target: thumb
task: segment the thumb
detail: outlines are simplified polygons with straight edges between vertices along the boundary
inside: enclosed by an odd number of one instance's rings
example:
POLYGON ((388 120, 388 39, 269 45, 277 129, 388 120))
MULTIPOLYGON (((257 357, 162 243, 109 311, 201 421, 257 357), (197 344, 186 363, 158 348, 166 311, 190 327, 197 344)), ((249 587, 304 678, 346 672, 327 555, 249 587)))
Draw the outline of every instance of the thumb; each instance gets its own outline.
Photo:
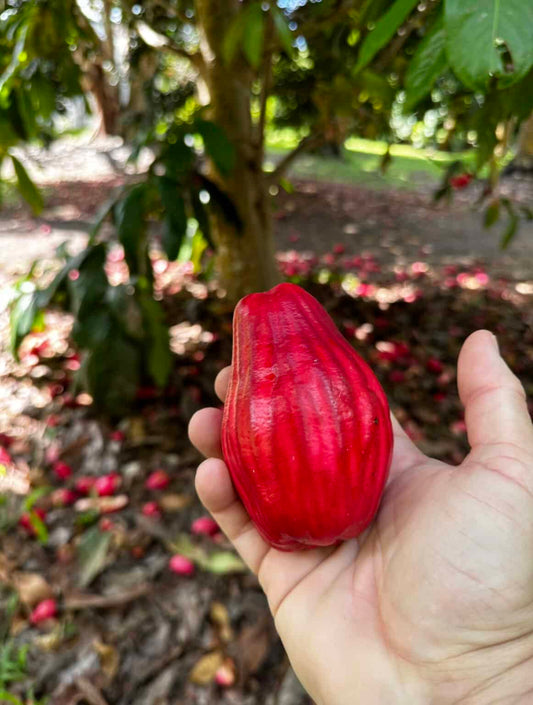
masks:
POLYGON ((465 342, 459 356, 458 367, 458 385, 460 398, 465 407, 465 419, 470 446, 474 448, 479 445, 501 443, 514 444, 523 449, 533 452, 533 427, 527 408, 525 391, 520 382, 501 357, 496 339, 489 331, 479 330, 472 334, 465 342))

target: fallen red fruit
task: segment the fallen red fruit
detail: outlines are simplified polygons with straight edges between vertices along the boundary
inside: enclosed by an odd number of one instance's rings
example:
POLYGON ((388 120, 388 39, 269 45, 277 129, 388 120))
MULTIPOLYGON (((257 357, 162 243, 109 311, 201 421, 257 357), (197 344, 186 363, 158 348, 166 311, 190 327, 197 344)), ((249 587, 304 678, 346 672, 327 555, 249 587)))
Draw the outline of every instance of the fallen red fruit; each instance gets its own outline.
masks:
POLYGON ((340 333, 327 313, 311 295, 293 284, 281 284, 268 292, 246 296, 237 306, 234 316, 233 370, 224 410, 222 433, 222 450, 234 484, 248 512, 264 539, 282 551, 330 545, 357 536, 369 525, 377 511, 389 471, 393 439, 388 403, 377 378, 340 333))
POLYGON ((219 527, 216 521, 210 517, 206 516, 198 518, 192 522, 191 529, 191 533, 199 535, 213 536, 220 531, 219 527))
POLYGON ((111 433, 109 437, 111 441, 118 442, 123 442, 125 439, 125 433, 120 430, 116 430, 111 433))
POLYGON ((179 575, 192 575, 195 571, 195 567, 193 562, 184 556, 180 554, 174 554, 171 558, 169 562, 169 567, 171 571, 179 575))
POLYGON ((117 473, 112 473, 96 478, 94 485, 95 492, 99 497, 109 496, 115 493, 122 483, 122 477, 117 473))
POLYGON ((152 501, 144 504, 142 508, 142 514, 147 517, 154 518, 161 518, 161 511, 159 506, 157 502, 152 501))
POLYGON ((464 188, 469 185, 472 180, 473 176, 467 173, 464 173, 451 178, 450 177, 449 182, 451 187, 457 190, 464 188))
POLYGON ((51 493, 51 502, 54 507, 62 507, 69 506, 75 503, 78 498, 77 493, 72 490, 65 488, 60 488, 51 493))
POLYGON ((430 372, 435 374, 439 374, 443 371, 444 367, 442 362, 437 358, 432 357, 427 360, 426 365, 426 369, 430 372))
POLYGON ((52 618, 56 616, 57 612, 57 604, 55 600, 50 598, 40 602, 31 613, 30 618, 30 622, 35 625, 52 618))
POLYGON ((77 479, 75 483, 75 487, 76 491, 80 494, 85 495, 89 494, 94 487, 96 478, 88 476, 84 476, 77 479))
POLYGON ((67 464, 61 461, 56 461, 53 465, 52 469, 57 478, 61 480, 65 480, 72 476, 72 468, 67 464))
POLYGON ((170 479, 167 474, 164 470, 156 470, 150 474, 145 483, 145 487, 150 490, 159 490, 167 488, 170 482, 170 479))

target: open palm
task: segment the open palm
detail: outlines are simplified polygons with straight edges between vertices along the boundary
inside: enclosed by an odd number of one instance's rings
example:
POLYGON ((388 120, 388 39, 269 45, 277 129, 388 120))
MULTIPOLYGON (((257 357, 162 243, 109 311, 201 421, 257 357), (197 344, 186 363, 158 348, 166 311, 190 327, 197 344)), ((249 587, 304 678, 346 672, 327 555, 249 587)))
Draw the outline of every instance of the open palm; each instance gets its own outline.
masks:
MULTIPOLYGON (((285 554, 269 547, 259 535, 235 493, 220 450, 221 410, 203 409, 192 418, 190 428, 191 441, 209 458, 198 467, 197 488, 200 498, 259 579, 269 601, 278 631, 293 665, 304 686, 319 705, 473 704, 533 702, 533 431, 521 385, 501 359, 493 335, 480 330, 467 340, 459 358, 459 391, 464 405, 471 452, 459 468, 424 457, 395 422, 395 448, 390 478, 376 520, 364 534, 339 546, 285 554)), ((224 400, 228 379, 228 367, 217 377, 216 392, 224 400)))

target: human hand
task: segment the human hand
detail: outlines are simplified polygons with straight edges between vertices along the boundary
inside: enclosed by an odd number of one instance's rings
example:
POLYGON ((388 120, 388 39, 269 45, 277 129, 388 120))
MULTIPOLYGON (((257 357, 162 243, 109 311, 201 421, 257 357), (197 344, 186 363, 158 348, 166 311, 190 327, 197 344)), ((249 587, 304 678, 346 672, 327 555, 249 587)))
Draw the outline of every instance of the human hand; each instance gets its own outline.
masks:
MULTIPOLYGON (((520 705, 533 702, 533 430, 521 385, 500 356, 494 336, 487 331, 477 331, 466 340, 458 361, 458 390, 463 404, 471 452, 458 468, 423 456, 394 420, 395 446, 390 475, 377 517, 364 534, 339 546, 284 554, 270 547, 259 535, 236 494, 222 458, 220 443, 221 410, 199 410, 189 424, 190 439, 207 458, 198 468, 196 486, 200 498, 257 577, 266 594, 279 633, 297 675, 318 705, 520 705)), ((224 401, 229 375, 228 367, 219 374, 214 388, 224 401)))

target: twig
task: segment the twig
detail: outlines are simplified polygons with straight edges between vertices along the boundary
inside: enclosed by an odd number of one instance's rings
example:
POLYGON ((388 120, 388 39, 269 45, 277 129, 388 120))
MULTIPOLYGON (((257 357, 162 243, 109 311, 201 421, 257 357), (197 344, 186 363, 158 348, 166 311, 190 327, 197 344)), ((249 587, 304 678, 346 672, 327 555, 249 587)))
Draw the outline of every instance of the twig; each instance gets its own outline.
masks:
POLYGON ((134 674, 131 681, 125 686, 125 693, 129 693, 132 689, 136 689, 155 677, 173 661, 180 657, 183 653, 183 646, 181 645, 175 647, 168 653, 145 668, 138 675, 134 674))
POLYGON ((111 608, 120 606, 136 600, 150 593, 153 588, 152 584, 141 584, 141 585, 129 591, 123 593, 112 595, 76 594, 65 597, 64 604, 65 609, 70 610, 80 610, 88 608, 101 609, 111 608))
POLYGON ((108 705, 108 702, 103 697, 100 692, 90 681, 83 677, 78 677, 75 682, 76 685, 85 700, 91 705, 108 705))
POLYGON ((324 141, 324 135, 320 133, 305 136, 297 146, 282 159, 271 173, 266 176, 269 183, 276 183, 284 174, 292 163, 300 154, 309 149, 320 146, 324 141))

